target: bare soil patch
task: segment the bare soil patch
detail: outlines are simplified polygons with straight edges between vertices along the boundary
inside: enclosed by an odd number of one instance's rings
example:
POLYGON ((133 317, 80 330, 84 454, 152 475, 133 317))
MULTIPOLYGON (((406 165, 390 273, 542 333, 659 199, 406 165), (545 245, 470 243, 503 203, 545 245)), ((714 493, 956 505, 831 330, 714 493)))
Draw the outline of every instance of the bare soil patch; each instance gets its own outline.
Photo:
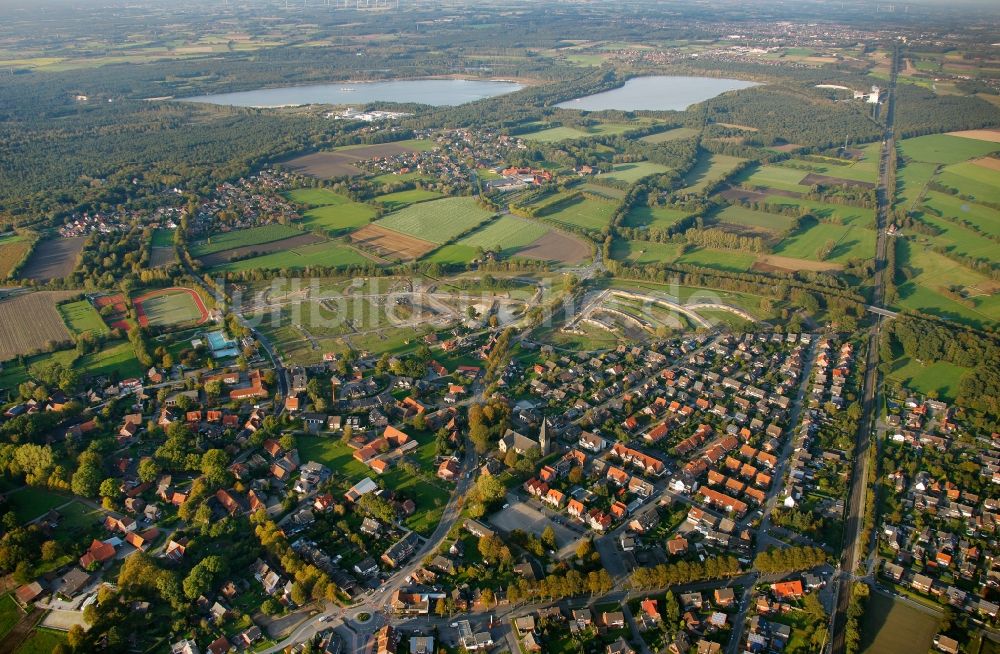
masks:
POLYGON ((806 186, 819 185, 829 186, 833 185, 842 186, 855 186, 865 188, 875 188, 875 183, 845 179, 813 173, 810 173, 799 183, 806 186))
POLYGON ((86 237, 73 237, 71 238, 57 238, 40 241, 37 245, 20 273, 20 277, 45 282, 68 275, 72 272, 76 264, 76 257, 83 248, 86 237))
POLYGON ((273 253, 320 242, 325 239, 312 233, 307 233, 285 239, 249 246, 240 247, 209 254, 199 258, 203 265, 211 267, 223 264, 233 260, 273 253))
POLYGON ((773 255, 764 255, 759 257, 752 269, 759 270, 784 271, 829 271, 842 269, 842 265, 837 263, 821 261, 815 261, 803 259, 773 255))
POLYGON ((0 300, 0 361, 10 359, 22 354, 27 354, 48 347, 50 341, 59 342, 70 341, 71 337, 56 306, 57 302, 76 295, 78 291, 41 291, 21 294, 0 300))
POLYGON ((718 194, 724 199, 730 202, 761 202, 768 196, 761 192, 731 186, 718 194))
POLYGON ((978 166, 992 170, 1000 171, 1000 159, 993 157, 985 157, 973 160, 972 163, 978 166))
POLYGON ((175 249, 171 247, 152 247, 150 250, 150 260, 149 265, 153 268, 163 267, 174 263, 175 259, 175 249))
POLYGON ((516 252, 515 256, 519 257, 551 261, 556 261, 569 264, 577 264, 589 258, 591 251, 590 247, 580 239, 573 237, 556 230, 551 230, 529 245, 516 252))
POLYGON ((344 150, 319 152, 294 158, 283 163, 296 172, 322 179, 330 179, 339 177, 360 175, 365 172, 353 165, 358 161, 407 153, 416 150, 396 143, 386 143, 344 150))
POLYGON ((438 247, 436 244, 420 239, 387 229, 378 225, 370 224, 353 232, 349 237, 352 242, 367 249, 373 250, 379 256, 394 260, 414 260, 419 258, 438 247))

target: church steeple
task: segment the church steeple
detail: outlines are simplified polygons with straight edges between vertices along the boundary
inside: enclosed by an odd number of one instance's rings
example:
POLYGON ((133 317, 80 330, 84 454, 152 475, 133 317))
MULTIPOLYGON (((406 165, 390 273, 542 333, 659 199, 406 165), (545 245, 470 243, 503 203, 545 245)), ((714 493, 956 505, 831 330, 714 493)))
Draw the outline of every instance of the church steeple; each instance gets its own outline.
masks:
POLYGON ((550 445, 549 438, 547 434, 547 424, 545 419, 543 416, 541 427, 538 438, 539 446, 543 457, 550 453, 550 445))

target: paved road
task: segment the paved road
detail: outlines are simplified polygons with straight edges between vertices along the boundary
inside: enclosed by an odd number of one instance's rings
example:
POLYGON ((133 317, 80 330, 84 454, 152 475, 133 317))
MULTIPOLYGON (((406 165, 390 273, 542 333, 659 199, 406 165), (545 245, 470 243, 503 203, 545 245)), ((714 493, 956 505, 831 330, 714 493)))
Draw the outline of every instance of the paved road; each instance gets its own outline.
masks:
MULTIPOLYGON (((850 584, 859 563, 859 557, 867 540, 863 531, 869 460, 869 448, 877 410, 878 345, 884 316, 877 313, 869 333, 865 364, 866 368, 862 396, 863 413, 856 439, 853 471, 845 525, 845 539, 838 580, 836 609, 831 620, 831 654, 844 654, 846 647, 845 635, 850 594, 850 584)), ((899 58, 898 48, 894 56, 887 99, 883 143, 879 167, 879 177, 877 189, 877 237, 875 263, 875 283, 872 296, 872 306, 881 306, 884 301, 886 277, 894 272, 886 269, 888 240, 886 233, 888 213, 892 200, 888 195, 888 180, 890 172, 890 153, 895 147, 893 128, 896 80, 899 58)))

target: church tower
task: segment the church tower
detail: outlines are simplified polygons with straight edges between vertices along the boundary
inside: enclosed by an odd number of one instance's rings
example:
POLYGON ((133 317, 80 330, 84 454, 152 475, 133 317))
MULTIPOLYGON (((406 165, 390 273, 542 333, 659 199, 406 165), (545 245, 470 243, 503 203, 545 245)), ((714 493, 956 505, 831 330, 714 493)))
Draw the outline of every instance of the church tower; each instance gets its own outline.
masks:
POLYGON ((546 456, 551 453, 549 437, 547 433, 547 424, 545 418, 543 417, 542 423, 538 438, 539 445, 542 456, 546 456))

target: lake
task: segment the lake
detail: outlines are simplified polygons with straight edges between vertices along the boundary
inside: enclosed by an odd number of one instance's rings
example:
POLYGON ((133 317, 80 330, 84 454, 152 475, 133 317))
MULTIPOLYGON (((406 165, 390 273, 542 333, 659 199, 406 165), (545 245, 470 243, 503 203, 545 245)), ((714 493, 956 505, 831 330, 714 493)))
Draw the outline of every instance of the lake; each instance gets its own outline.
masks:
POLYGON ((180 98, 184 101, 246 107, 266 107, 297 106, 311 104, 362 104, 379 101, 406 103, 418 103, 436 106, 453 106, 517 91, 524 88, 520 83, 502 81, 449 79, 424 79, 375 82, 340 82, 310 85, 259 89, 250 91, 206 95, 180 98))
POLYGON ((665 111, 669 110, 682 111, 691 105, 714 97, 724 92, 757 86, 757 83, 733 79, 684 76, 649 76, 629 79, 622 87, 565 102, 555 105, 562 108, 591 111, 614 110, 632 111, 637 110, 665 111))

